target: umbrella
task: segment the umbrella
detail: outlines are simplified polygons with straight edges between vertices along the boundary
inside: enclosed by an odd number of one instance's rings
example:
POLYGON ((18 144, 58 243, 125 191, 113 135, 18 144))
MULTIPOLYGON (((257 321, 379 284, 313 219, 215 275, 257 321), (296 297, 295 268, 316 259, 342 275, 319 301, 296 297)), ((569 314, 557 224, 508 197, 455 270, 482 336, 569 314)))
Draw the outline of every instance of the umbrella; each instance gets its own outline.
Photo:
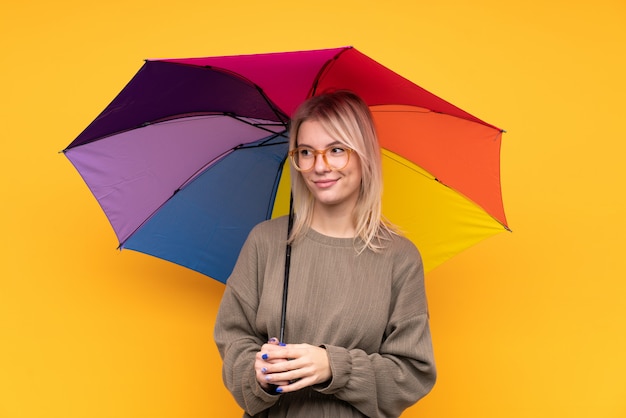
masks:
POLYGON ((240 249, 251 228, 260 221, 289 213, 288 125, 290 116, 304 99, 331 89, 349 89, 361 96, 371 108, 379 134, 383 155, 384 184, 383 211, 420 248, 426 271, 485 238, 508 229, 502 202, 499 159, 502 130, 466 112, 422 88, 351 47, 316 50, 200 58, 147 60, 127 85, 102 112, 63 152, 76 168, 103 209, 119 241, 119 246, 166 259, 225 282, 234 265, 240 249))

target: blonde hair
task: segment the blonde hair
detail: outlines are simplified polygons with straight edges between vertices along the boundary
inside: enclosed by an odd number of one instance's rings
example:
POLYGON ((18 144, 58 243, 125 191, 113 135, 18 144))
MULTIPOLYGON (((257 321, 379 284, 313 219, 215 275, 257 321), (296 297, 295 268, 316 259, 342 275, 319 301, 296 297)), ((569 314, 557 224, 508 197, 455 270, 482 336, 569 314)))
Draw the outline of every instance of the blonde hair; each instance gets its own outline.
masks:
MULTIPOLYGON (((386 221, 382 215, 382 172, 381 155, 372 115, 366 103, 354 93, 342 90, 323 94, 310 98, 299 106, 291 120, 289 149, 298 147, 298 137, 300 126, 306 121, 317 121, 329 136, 355 151, 361 162, 362 179, 358 199, 353 214, 356 231, 356 237, 362 239, 363 247, 358 249, 359 253, 367 248, 373 251, 380 251, 384 246, 383 241, 389 240, 393 234, 398 234, 397 229, 386 221)), ((296 241, 311 226, 314 203, 314 198, 308 189, 301 173, 291 166, 294 219, 293 227, 289 240, 290 244, 296 241)))

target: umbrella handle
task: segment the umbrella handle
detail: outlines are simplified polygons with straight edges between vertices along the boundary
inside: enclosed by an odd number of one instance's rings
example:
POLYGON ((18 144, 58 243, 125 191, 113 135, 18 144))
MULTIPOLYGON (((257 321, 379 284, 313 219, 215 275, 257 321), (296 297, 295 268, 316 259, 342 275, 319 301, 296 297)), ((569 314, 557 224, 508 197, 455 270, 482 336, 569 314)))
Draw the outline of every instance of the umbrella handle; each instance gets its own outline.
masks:
MULTIPOLYGON (((286 245, 285 268, 284 273, 283 292, 282 301, 281 318, 280 327, 279 340, 282 344, 284 341, 285 326, 286 318, 286 314, 288 291, 289 278, 290 272, 291 250, 291 244, 288 242, 286 245)), ((289 212, 288 225, 287 238, 289 239, 291 232, 293 224, 293 197, 294 196, 290 195, 290 207, 289 212)))

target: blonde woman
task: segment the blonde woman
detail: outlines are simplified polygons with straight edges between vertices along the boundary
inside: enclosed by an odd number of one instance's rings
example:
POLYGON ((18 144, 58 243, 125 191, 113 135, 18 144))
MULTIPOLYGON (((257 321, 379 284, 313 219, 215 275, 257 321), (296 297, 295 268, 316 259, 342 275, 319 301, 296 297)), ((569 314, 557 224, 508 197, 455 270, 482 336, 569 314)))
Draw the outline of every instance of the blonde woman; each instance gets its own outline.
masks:
POLYGON ((339 91, 314 97, 302 104, 292 119, 290 134, 290 156, 294 205, 294 223, 288 240, 288 218, 284 217, 261 223, 250 233, 227 285, 217 318, 214 336, 223 361, 223 380, 247 417, 396 417, 430 391, 436 379, 421 258, 417 249, 383 220, 381 210, 382 177, 380 151, 370 111, 361 98, 351 92, 339 91), (287 240, 292 247, 285 341, 278 341, 287 240))

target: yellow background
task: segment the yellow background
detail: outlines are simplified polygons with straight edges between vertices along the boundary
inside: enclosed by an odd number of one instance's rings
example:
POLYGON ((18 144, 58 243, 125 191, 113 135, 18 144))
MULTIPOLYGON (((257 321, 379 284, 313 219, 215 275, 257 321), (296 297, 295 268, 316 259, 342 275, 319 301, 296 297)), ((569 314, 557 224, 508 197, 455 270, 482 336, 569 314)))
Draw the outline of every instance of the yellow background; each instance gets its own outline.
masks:
POLYGON ((4 1, 0 10, 0 136, 2 141, 0 218, 2 235, 0 273, 0 417, 229 417, 241 414, 221 383, 220 361, 212 340, 213 322, 223 287, 219 283, 163 261, 129 251, 118 252, 112 229, 77 173, 60 152, 105 107, 148 58, 202 56, 321 48, 351 45, 427 89, 479 117, 506 130, 502 151, 502 178, 506 210, 513 233, 501 233, 460 254, 426 276, 439 378, 432 393, 403 417, 626 417, 626 290, 625 105, 626 5, 623 0, 505 2, 501 0, 381 1, 180 1, 14 1, 4 1))

